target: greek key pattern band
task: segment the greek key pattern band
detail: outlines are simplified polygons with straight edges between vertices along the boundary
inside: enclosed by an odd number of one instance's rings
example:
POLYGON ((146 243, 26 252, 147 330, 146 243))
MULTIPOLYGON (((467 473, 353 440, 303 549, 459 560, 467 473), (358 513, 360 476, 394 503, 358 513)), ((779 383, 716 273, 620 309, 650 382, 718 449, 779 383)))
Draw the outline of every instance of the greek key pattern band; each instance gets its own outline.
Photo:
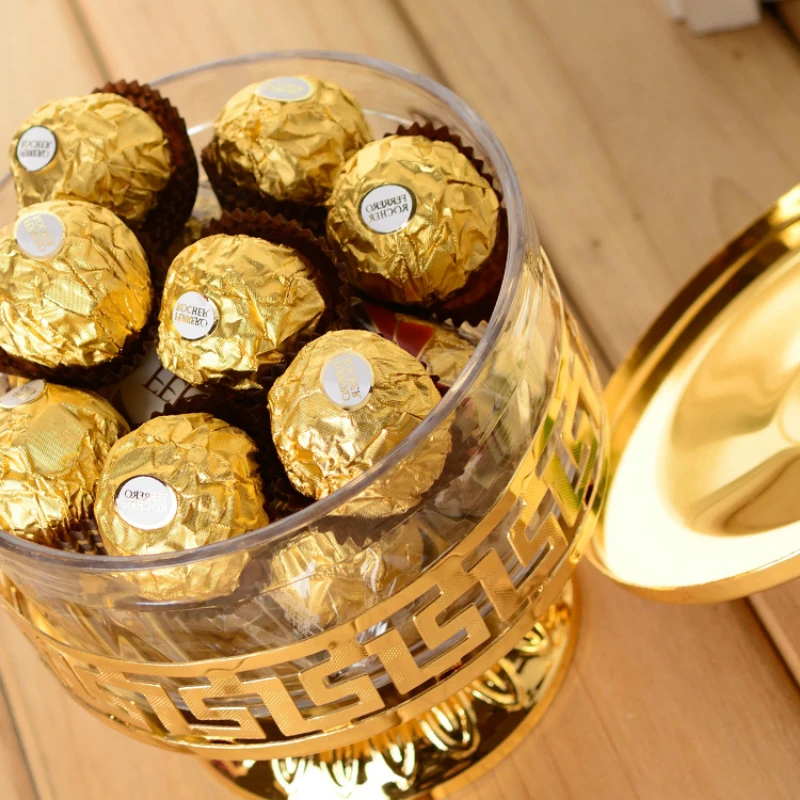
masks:
POLYGON ((600 445, 604 420, 597 383, 574 330, 568 326, 548 413, 504 497, 468 536, 410 585, 352 622, 290 646, 236 657, 185 663, 137 663, 86 654, 46 637, 15 613, 22 628, 64 686, 91 710, 124 726, 131 734, 210 758, 258 760, 302 756, 352 744, 413 720, 480 677, 519 642, 556 597, 589 541, 599 509, 606 466, 600 445), (435 598, 412 613, 412 622, 424 647, 412 653, 402 634, 390 624, 392 616, 423 598, 435 598), (288 671, 274 668, 291 661, 313 664, 297 673, 302 699, 277 676, 288 671), (356 666, 371 658, 379 663, 391 681, 385 686, 376 687, 371 674, 360 674, 356 666), (362 634, 383 622, 383 632, 366 641, 362 634), (505 542, 505 557, 492 543, 505 542))

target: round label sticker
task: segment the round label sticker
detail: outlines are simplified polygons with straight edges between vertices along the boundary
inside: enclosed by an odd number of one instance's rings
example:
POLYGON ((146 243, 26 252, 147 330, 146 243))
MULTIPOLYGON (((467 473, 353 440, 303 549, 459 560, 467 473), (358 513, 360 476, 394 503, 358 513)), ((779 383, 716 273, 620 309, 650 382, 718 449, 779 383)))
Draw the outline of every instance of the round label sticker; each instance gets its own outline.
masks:
POLYGON ((350 350, 333 356, 324 366, 321 375, 321 381, 323 390, 330 400, 341 407, 352 409, 358 407, 366 401, 373 385, 373 373, 370 363, 362 356, 350 350))
POLYGON ((18 219, 15 226, 15 238, 20 248, 28 255, 35 258, 47 258, 57 253, 61 248, 65 235, 64 225, 58 216, 50 212, 36 212, 25 214, 18 219))
POLYGON ((11 409, 37 400, 43 393, 46 387, 45 380, 37 379, 22 385, 6 393, 0 400, 0 407, 7 409, 11 409))
POLYGON ((51 163, 57 153, 57 140, 55 134, 49 129, 43 126, 34 126, 24 131, 17 143, 16 150, 16 158, 23 168, 29 172, 36 172, 41 170, 51 163))
POLYGON ((376 232, 384 234, 396 231, 404 227, 414 215, 416 206, 416 197, 410 190, 403 186, 395 184, 386 184, 370 190, 362 199, 359 208, 362 220, 367 227, 376 232))
POLYGON ((312 84, 303 78, 295 76, 284 76, 269 79, 263 82, 257 89, 257 94, 266 99, 287 102, 296 102, 308 99, 314 94, 314 88, 312 84))
POLYGON ((183 338, 192 341, 202 339, 211 334, 217 326, 219 315, 216 305, 203 295, 195 291, 182 293, 173 306, 172 313, 172 321, 175 328, 183 338))
POLYGON ((136 476, 126 481, 119 487, 115 500, 116 509, 122 519, 134 527, 144 530, 154 530, 169 524, 174 518, 177 512, 177 499, 173 489, 160 480, 150 476, 136 476))

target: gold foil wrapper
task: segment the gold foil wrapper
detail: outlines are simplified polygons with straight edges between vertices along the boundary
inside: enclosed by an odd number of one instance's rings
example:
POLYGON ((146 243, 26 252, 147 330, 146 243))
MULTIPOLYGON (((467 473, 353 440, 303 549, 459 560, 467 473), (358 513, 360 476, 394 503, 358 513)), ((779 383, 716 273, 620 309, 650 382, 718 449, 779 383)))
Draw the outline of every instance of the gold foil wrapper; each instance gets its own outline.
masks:
POLYGON ((15 228, 0 239, 0 348, 10 355, 48 367, 67 366, 88 367, 106 363, 119 355, 129 340, 137 336, 148 320, 153 298, 149 269, 144 251, 136 237, 114 213, 105 208, 78 201, 50 201, 25 209, 19 214, 15 228))
POLYGON ((329 195, 338 172, 346 160, 371 139, 371 132, 360 108, 351 94, 334 83, 311 76, 304 75, 252 84, 239 91, 226 103, 214 122, 214 142, 208 153, 222 173, 244 188, 257 190, 280 200, 314 205, 323 203, 329 195), (299 99, 268 99, 279 94, 268 88, 281 81, 300 88, 299 99))
POLYGON ((358 298, 353 301, 353 310, 360 324, 366 328, 392 341, 419 360, 440 385, 447 388, 451 387, 463 370, 474 352, 480 337, 475 337, 463 326, 457 330, 450 326, 396 312, 358 298))
POLYGON ((108 402, 90 393, 36 380, 24 384, 0 399, 0 530, 46 545, 53 545, 72 527, 89 518, 93 508, 95 487, 108 453, 117 439, 128 431, 127 424, 108 402))
POLYGON ((498 227, 499 200, 495 192, 470 161, 452 143, 430 140, 422 136, 390 136, 370 143, 349 160, 340 173, 329 201, 327 232, 329 240, 345 262, 351 283, 378 298, 405 304, 430 304, 448 297, 464 286, 472 273, 479 269, 494 248, 498 227))
MULTIPOLYGON (((289 478, 301 493, 319 499, 329 495, 369 469, 409 435, 432 410, 441 397, 422 365, 398 346, 369 331, 342 330, 330 332, 304 347, 283 375, 278 378, 268 395, 273 441, 289 478)), ((375 518, 403 512, 417 505, 421 496, 441 474, 452 443, 448 427, 442 424, 412 453, 398 463, 386 476, 377 480, 338 510, 340 514, 375 518)))
POLYGON ((49 200, 74 198, 108 207, 131 224, 142 222, 169 181, 173 168, 171 152, 166 136, 152 117, 125 98, 113 93, 95 93, 87 96, 65 98, 49 102, 32 114, 19 128, 11 142, 10 161, 19 205, 23 207, 49 200))
POLYGON ((423 568, 424 543, 418 530, 406 526, 375 543, 368 541, 360 548, 349 538, 341 545, 331 532, 312 531, 303 534, 279 550, 271 560, 273 585, 269 593, 282 608, 296 630, 302 635, 310 635, 353 618, 413 579, 423 568))
MULTIPOLYGON (((269 524, 257 467, 255 443, 242 431, 205 413, 155 417, 119 441, 111 451, 97 489, 95 513, 100 534, 108 554, 128 556, 177 553, 232 538, 269 524)), ((149 600, 197 602, 234 592, 250 556, 244 552, 184 565, 123 574, 135 583, 141 596, 149 600)))
POLYGON ((291 248, 249 236, 220 234, 201 239, 181 252, 172 263, 167 276, 161 307, 158 352, 163 365, 189 383, 198 385, 221 380, 239 389, 258 388, 258 372, 263 366, 282 363, 286 350, 301 333, 313 331, 327 307, 317 285, 318 271, 291 248))

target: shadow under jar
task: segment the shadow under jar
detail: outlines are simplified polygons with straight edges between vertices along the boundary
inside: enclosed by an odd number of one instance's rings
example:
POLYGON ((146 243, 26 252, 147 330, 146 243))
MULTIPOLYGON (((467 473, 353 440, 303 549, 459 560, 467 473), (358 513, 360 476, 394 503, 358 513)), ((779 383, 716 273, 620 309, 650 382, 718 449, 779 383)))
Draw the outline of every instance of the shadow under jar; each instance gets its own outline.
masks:
MULTIPOLYGON (((523 202, 517 178, 503 148, 486 124, 454 94, 432 81, 383 62, 322 51, 257 55, 194 68, 154 83, 185 115, 197 153, 209 141, 214 113, 243 85, 276 76, 311 73, 349 88, 363 108, 376 138, 412 122, 446 125, 483 159, 501 192, 508 217, 509 247, 500 299, 474 357, 433 413, 383 461, 336 493, 258 531, 182 554, 127 558, 83 555, 47 549, 0 532, 0 594, 4 605, 66 688, 88 708, 134 736, 209 759, 218 773, 259 797, 305 797, 311 791, 351 798, 415 797, 448 780, 453 788, 471 767, 489 768, 539 718, 557 689, 574 648, 578 606, 569 579, 593 532, 606 482, 605 420, 597 377, 568 314, 523 202), (340 509, 379 480, 383 481, 444 427, 453 445, 442 475, 416 506, 401 516, 370 521, 368 536, 357 528, 344 544, 340 509), (225 560, 243 569, 235 592, 197 603, 152 602, 137 589, 137 579, 153 570, 204 570, 225 560), (299 581, 276 567, 288 544, 310 535, 339 541, 334 559, 313 561, 299 581), (305 602, 336 613, 297 615, 305 602)), ((9 220, 15 214, 13 189, 7 176, 0 188, 0 215, 9 220)))

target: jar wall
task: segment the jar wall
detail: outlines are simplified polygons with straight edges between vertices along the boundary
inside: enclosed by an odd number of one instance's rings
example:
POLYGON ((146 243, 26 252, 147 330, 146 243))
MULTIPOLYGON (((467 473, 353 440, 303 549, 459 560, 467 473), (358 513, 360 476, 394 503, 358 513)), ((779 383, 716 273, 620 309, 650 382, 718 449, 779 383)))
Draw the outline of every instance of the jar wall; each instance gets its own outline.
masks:
MULTIPOLYGON (((510 241, 506 283, 493 321, 464 375, 418 433, 394 451, 360 489, 367 493, 370 479, 391 482, 401 464, 445 431, 452 445, 443 473, 417 506, 400 517, 365 520, 342 513, 341 491, 311 508, 261 530, 206 550, 142 561, 48 553, 0 534, 1 589, 10 609, 68 688, 105 716, 121 717, 128 725, 174 743, 259 740, 260 734, 227 728, 222 720, 197 728, 204 708, 230 707, 232 697, 253 716, 266 739, 301 735, 306 715, 322 706, 342 725, 421 698, 442 674, 482 662, 505 639, 525 630, 539 608, 561 589, 583 550, 599 510, 604 484, 603 418, 596 375, 563 308, 556 282, 523 206, 516 179, 499 144, 482 121, 446 91, 370 62, 275 57, 221 65, 164 81, 161 89, 187 117, 198 153, 207 140, 212 115, 241 85, 275 75, 307 72, 332 79, 351 89, 366 110, 376 136, 415 119, 447 124, 486 159, 502 190, 509 216, 510 241), (152 601, 146 589, 155 569, 169 575, 216 570, 237 573, 235 592, 189 603, 152 601), (273 705, 262 693, 241 688, 245 682, 279 682, 303 718, 294 725, 275 723, 273 705), (214 670, 238 677, 217 688, 196 664, 215 658, 214 670), (301 542, 308 552, 302 576, 283 566, 301 542), (351 692, 320 690, 319 675, 351 692), (159 702, 140 686, 159 686, 159 702), (202 688, 205 705, 198 708, 192 700, 202 688), (127 677, 102 683, 110 671, 127 677)), ((7 220, 13 216, 13 189, 6 183, 0 190, 0 209, 7 220)))

